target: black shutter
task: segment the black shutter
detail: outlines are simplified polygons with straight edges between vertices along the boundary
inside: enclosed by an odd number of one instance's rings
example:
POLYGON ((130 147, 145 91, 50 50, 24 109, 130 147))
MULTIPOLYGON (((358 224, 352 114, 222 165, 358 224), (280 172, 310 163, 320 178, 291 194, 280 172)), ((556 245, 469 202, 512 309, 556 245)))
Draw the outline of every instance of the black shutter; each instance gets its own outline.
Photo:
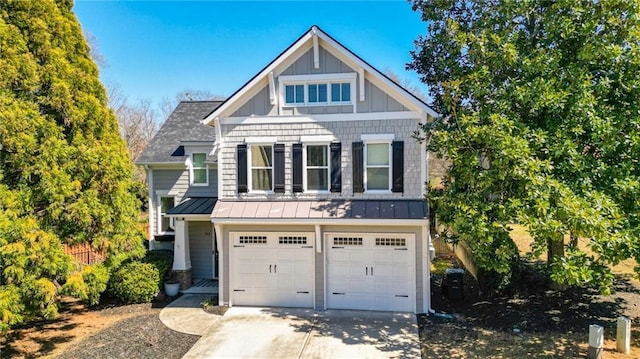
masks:
POLYGON ((284 156, 285 144, 275 144, 274 147, 274 193, 285 193, 285 160, 284 156))
POLYGON ((352 153, 353 175, 353 193, 360 193, 364 192, 363 156, 363 149, 364 145, 363 142, 352 142, 352 153))
POLYGON ((292 145, 292 149, 293 185, 293 192, 303 192, 303 157, 302 153, 303 147, 301 143, 296 143, 292 145))
POLYGON ((404 141, 393 141, 392 144, 392 192, 403 192, 404 188, 403 184, 404 184, 404 141))
POLYGON ((247 181, 247 144, 238 144, 237 147, 237 189, 238 193, 244 193, 248 192, 247 181))
POLYGON ((341 143, 330 143, 330 166, 331 170, 330 183, 330 192, 341 192, 342 185, 341 166, 341 143))

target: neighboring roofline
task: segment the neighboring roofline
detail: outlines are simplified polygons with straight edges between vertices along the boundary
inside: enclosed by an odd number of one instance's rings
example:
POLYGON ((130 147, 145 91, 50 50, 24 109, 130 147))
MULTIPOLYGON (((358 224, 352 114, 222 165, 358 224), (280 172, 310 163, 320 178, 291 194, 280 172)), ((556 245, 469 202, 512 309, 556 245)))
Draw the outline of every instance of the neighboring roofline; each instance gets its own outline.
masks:
POLYGON ((439 114, 430 107, 422 100, 394 81, 357 55, 341 43, 329 35, 316 25, 313 25, 295 41, 277 56, 247 82, 237 90, 215 109, 205 116, 202 121, 205 124, 209 125, 218 114, 222 112, 243 93, 254 86, 266 76, 283 60, 286 53, 295 51, 305 44, 308 39, 315 33, 334 47, 341 48, 354 58, 355 63, 359 62, 365 67, 368 72, 376 74, 385 82, 401 92, 409 95, 426 114, 432 117, 439 117, 439 114))
MULTIPOLYGON (((179 161, 165 162, 147 162, 137 161, 133 163, 137 165, 184 165, 184 161, 178 162, 179 161)), ((184 157, 182 156, 176 156, 179 157, 184 157)))

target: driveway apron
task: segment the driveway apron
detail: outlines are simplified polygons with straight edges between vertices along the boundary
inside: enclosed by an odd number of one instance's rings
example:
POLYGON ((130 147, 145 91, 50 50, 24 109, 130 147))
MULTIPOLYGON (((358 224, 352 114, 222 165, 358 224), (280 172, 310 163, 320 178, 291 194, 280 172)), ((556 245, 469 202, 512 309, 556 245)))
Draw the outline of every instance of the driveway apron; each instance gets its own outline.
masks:
POLYGON ((183 358, 413 358, 420 358, 420 353, 417 324, 415 314, 403 313, 334 310, 318 312, 308 309, 277 308, 231 307, 222 318, 205 332, 202 337, 183 358))

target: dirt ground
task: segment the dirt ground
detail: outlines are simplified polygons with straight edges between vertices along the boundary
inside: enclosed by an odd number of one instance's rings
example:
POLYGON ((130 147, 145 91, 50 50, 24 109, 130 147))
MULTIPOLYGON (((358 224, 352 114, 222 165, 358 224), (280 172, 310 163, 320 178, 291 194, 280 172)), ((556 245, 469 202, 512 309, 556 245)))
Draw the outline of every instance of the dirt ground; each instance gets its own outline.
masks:
POLYGON ((0 358, 33 358, 37 357, 56 358, 148 358, 155 357, 170 358, 174 357, 179 358, 195 343, 199 337, 175 332, 165 327, 159 320, 159 312, 168 302, 161 298, 153 303, 126 305, 105 305, 99 308, 89 309, 80 302, 72 298, 64 298, 59 317, 51 321, 38 321, 25 324, 10 331, 6 337, 0 338, 0 358))
MULTIPOLYGON (((423 349, 423 358, 445 357, 456 358, 503 358, 524 357, 583 358, 587 355, 588 328, 591 323, 605 327, 605 358, 640 358, 640 284, 627 276, 618 276, 615 283, 615 293, 610 296, 601 296, 597 290, 586 288, 571 288, 564 291, 548 290, 549 284, 532 265, 524 267, 515 287, 502 295, 481 293, 475 279, 466 272, 464 276, 464 297, 458 301, 448 297, 442 287, 446 281, 444 275, 436 276, 433 281, 432 306, 437 312, 451 314, 453 319, 422 315, 418 318, 423 349), (615 353, 616 320, 620 315, 632 319, 632 352, 628 355, 615 353)), ((462 267, 454 259, 450 258, 456 267, 462 267)))

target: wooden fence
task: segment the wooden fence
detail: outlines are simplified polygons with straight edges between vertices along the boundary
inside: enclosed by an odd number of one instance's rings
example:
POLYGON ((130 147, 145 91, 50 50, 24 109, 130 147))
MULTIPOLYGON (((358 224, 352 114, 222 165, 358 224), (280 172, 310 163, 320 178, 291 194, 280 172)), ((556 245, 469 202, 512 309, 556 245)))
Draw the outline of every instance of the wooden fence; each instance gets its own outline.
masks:
POLYGON ((90 265, 100 263, 104 260, 104 255, 99 251, 95 249, 88 243, 84 243, 80 244, 76 244, 72 245, 64 244, 64 252, 69 255, 75 258, 78 263, 82 265, 90 265))
POLYGON ((478 269, 475 263, 473 255, 471 250, 468 245, 464 242, 459 242, 455 245, 445 242, 442 238, 433 236, 432 239, 432 243, 434 247, 436 252, 436 256, 440 256, 447 255, 453 253, 464 266, 468 272, 472 275, 477 279, 478 277, 478 269))

